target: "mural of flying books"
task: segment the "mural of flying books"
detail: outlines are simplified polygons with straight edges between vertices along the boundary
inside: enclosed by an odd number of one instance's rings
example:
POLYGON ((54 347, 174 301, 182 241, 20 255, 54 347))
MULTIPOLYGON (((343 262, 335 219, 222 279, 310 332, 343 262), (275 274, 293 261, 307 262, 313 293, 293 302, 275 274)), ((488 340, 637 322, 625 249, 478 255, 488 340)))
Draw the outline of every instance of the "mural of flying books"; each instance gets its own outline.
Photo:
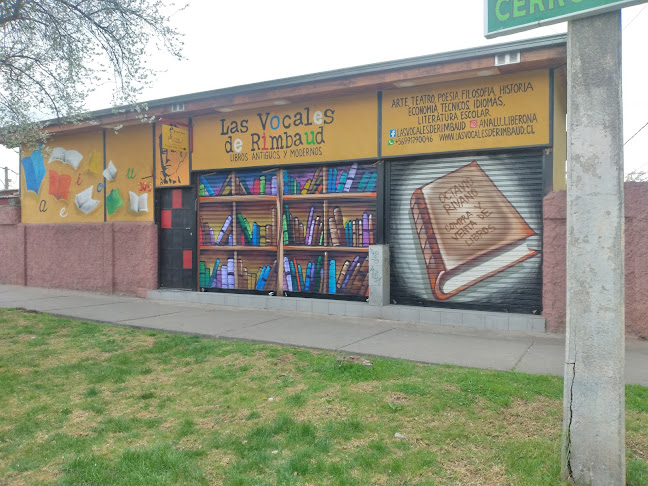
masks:
POLYGON ((376 195, 377 173, 372 163, 347 163, 328 166, 297 167, 281 170, 253 170, 211 173, 199 175, 199 234, 200 288, 204 290, 246 290, 263 292, 280 290, 288 294, 314 294, 337 295, 349 298, 365 298, 368 294, 368 248, 376 239, 376 195))
POLYGON ((392 294, 399 303, 445 302, 487 305, 503 310, 524 308, 528 312, 538 309, 540 304, 541 225, 542 203, 541 158, 515 160, 493 156, 483 160, 447 159, 426 164, 419 161, 417 166, 403 165, 392 172, 392 185, 402 179, 403 184, 392 192, 390 215, 390 241, 399 240, 392 253, 392 294), (519 168, 528 163, 526 174, 519 168))

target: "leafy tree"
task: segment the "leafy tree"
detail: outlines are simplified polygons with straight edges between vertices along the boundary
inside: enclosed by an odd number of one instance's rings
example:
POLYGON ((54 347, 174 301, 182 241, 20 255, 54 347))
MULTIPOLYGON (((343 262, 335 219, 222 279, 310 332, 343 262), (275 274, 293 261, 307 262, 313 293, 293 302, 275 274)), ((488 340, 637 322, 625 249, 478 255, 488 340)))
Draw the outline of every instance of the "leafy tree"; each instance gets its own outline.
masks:
POLYGON ((181 58, 180 34, 170 24, 169 16, 165 12, 174 7, 159 0, 0 0, 0 137, 7 146, 29 145, 34 146, 44 140, 43 122, 38 120, 51 119, 59 122, 74 122, 81 119, 85 100, 96 87, 108 84, 113 84, 113 105, 132 105, 144 86, 150 81, 153 71, 146 63, 147 49, 165 50, 175 57, 181 58))

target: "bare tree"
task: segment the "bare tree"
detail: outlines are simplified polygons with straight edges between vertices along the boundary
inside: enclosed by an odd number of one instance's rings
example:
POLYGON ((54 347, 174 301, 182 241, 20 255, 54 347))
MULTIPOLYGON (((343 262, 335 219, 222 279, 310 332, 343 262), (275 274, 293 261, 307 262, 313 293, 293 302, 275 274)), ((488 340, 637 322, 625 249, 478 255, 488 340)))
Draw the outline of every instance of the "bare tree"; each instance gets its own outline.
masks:
POLYGON ((142 89, 149 81, 153 72, 146 62, 147 49, 165 50, 175 57, 181 58, 180 34, 171 25, 167 14, 173 6, 158 0, 0 0, 0 128, 0 137, 5 145, 14 146, 24 144, 35 146, 43 140, 41 120, 74 121, 80 119, 86 98, 96 87, 110 83, 114 84, 112 104, 116 106, 133 104, 142 89))
POLYGON ((627 182, 644 182, 648 181, 648 172, 639 170, 640 169, 636 169, 631 172, 627 174, 626 173, 625 180, 627 182))

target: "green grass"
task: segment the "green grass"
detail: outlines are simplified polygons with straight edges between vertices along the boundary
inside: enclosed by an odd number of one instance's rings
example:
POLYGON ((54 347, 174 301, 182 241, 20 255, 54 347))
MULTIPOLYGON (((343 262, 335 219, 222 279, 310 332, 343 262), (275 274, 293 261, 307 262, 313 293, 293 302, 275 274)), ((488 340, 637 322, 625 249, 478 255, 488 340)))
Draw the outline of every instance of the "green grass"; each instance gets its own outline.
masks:
MULTIPOLYGON (((561 378, 428 365, 371 357, 372 367, 326 352, 127 329, 13 310, 0 310, 0 484, 123 485, 426 485, 563 485, 559 478, 562 401, 561 378)), ((631 385, 626 391, 627 471, 629 486, 648 485, 648 389, 631 385)))

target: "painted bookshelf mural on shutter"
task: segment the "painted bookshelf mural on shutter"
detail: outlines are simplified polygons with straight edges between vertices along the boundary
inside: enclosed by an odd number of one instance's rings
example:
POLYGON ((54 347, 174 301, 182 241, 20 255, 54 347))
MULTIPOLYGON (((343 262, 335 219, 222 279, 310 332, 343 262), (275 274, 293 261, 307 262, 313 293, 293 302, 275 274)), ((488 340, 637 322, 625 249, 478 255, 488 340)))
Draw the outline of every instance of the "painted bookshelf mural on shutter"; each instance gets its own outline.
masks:
POLYGON ((200 204, 199 208, 200 288, 204 290, 246 290, 262 292, 281 292, 287 295, 333 295, 345 298, 366 298, 368 294, 368 248, 376 239, 376 171, 373 163, 353 163, 265 170, 205 173, 199 176, 200 204))

